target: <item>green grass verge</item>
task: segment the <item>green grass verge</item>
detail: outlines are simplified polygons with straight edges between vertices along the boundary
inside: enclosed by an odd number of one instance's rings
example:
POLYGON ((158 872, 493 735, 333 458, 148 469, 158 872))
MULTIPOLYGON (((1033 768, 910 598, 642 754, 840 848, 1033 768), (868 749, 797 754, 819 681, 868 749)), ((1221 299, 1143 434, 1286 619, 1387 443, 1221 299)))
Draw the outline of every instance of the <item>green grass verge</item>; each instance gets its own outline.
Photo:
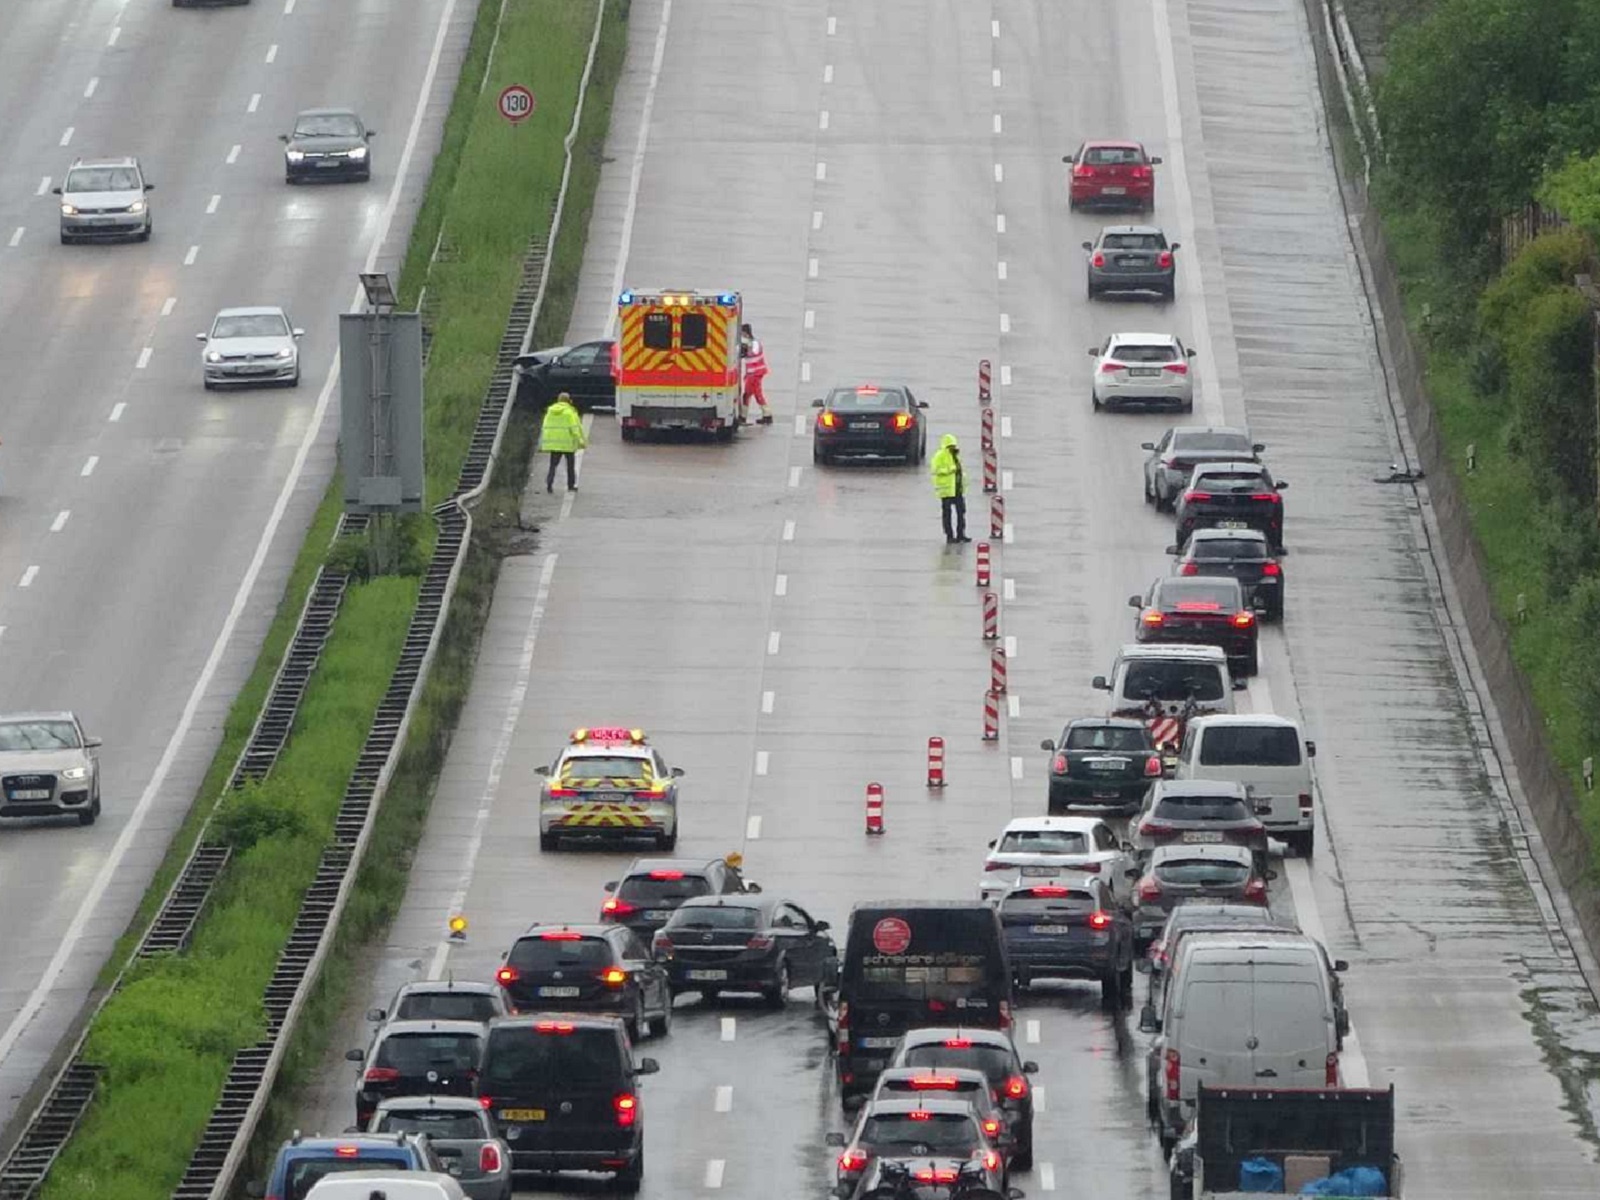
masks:
POLYGON ((85 1057, 106 1068, 98 1100, 48 1178, 41 1200, 115 1194, 118 1200, 167 1200, 187 1166, 235 1052, 262 1036, 261 996, 326 844, 342 794, 398 655, 417 592, 416 578, 386 577, 350 588, 283 755, 266 781, 228 796, 221 814, 237 838, 233 859, 185 956, 163 956, 135 968, 98 1016, 85 1046, 85 1057))

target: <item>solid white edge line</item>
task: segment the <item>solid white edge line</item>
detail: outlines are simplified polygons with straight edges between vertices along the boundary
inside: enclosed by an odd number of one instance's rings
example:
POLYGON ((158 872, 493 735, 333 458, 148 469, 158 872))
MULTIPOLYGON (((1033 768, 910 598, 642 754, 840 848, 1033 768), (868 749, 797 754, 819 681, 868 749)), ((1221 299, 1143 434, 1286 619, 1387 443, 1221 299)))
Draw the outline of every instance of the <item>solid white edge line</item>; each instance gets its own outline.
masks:
MULTIPOLYGON (((336 351, 305 434, 220 631, 151 778, 141 794, 38 982, 0 1038, 0 1064, 6 1059, 38 1011, 74 953, 95 911, 142 827, 173 766, 241 618, 320 431, 338 381, 339 357, 336 351)), ((457 0, 446 0, 418 97, 411 126, 383 215, 374 236, 365 270, 371 272, 387 237, 426 112, 457 0)), ((99 456, 91 456, 80 474, 91 475, 99 456)), ((355 312, 364 294, 358 288, 348 307, 355 312)))
MULTIPOLYGON (((664 0, 651 61, 650 71, 641 113, 639 133, 631 166, 629 193, 624 213, 617 260, 614 271, 611 292, 613 299, 622 292, 637 211, 638 197, 649 138, 651 119, 663 64, 673 0, 664 0)), ((607 340, 614 336, 617 318, 616 307, 612 303, 603 335, 607 340)))

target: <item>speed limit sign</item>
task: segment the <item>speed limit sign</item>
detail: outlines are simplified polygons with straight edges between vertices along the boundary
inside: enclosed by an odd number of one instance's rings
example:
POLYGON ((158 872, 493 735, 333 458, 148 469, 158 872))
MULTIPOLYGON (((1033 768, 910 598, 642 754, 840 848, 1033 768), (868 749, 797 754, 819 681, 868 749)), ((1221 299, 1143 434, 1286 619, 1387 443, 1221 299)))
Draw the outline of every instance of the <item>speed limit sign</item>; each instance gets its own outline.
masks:
POLYGON ((499 110, 506 119, 515 124, 531 116, 536 107, 535 98, 529 89, 521 85, 509 85, 500 94, 498 104, 499 110))

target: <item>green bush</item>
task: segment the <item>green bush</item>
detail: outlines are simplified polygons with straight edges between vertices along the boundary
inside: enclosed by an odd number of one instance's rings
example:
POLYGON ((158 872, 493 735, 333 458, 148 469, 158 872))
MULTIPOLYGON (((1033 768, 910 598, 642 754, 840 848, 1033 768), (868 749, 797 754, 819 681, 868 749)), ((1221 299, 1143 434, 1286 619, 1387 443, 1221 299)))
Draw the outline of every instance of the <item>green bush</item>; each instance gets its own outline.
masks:
POLYGON ((247 850, 265 838, 295 838, 305 831, 305 820, 299 806, 286 803, 259 783, 247 783, 241 788, 227 794, 221 802, 213 819, 212 832, 213 839, 231 846, 235 852, 247 850))
POLYGON ((1600 621, 1600 575, 1592 573, 1582 578, 1573 588, 1564 614, 1569 646, 1565 661, 1564 678, 1573 695, 1580 718, 1583 744, 1589 746, 1600 745, 1600 639, 1594 635, 1600 621))

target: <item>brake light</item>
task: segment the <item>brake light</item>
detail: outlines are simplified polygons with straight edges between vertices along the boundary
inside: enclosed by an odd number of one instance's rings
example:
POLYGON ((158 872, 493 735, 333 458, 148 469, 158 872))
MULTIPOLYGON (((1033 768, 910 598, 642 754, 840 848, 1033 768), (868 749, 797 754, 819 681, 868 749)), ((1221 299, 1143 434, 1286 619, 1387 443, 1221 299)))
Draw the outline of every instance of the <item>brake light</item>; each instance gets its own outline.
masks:
POLYGON ((533 1023, 535 1031, 544 1034, 571 1034, 576 1026, 570 1022, 561 1022, 550 1020, 543 1020, 533 1023))
POLYGON ((908 1118, 914 1121, 928 1121, 932 1119, 932 1114, 924 1110, 913 1110, 907 1114, 908 1118))
POLYGON ((1280 563, 1272 562, 1267 562, 1262 567, 1261 574, 1265 577, 1276 577, 1282 574, 1280 563))
POLYGON ((493 1142, 487 1142, 480 1149, 480 1156, 479 1167, 480 1173, 489 1174, 498 1173, 502 1168, 502 1158, 498 1146, 493 1142))
POLYGON ((503 986, 508 986, 520 980, 520 971, 514 967, 507 966, 499 969, 495 972, 496 982, 503 986))
POLYGON ((1061 775, 1069 774, 1070 763, 1066 754, 1062 753, 1056 755, 1052 763, 1052 769, 1053 773, 1061 775))
POLYGON ((1158 266, 1162 269, 1167 269, 1171 267, 1173 262, 1173 257, 1170 251, 1163 251, 1159 254, 1158 261, 1158 266))
POLYGON ((1249 498, 1253 501, 1276 503, 1281 503, 1281 494, 1275 492, 1252 493, 1249 498))
POLYGON ((913 1078, 910 1082, 911 1089, 916 1091, 933 1090, 955 1090, 959 1082, 952 1077, 926 1076, 913 1078))
POLYGON ((1092 265, 1097 268, 1103 268, 1105 265, 1105 257, 1103 253, 1095 252, 1092 258, 1092 265))
POLYGON ((613 967, 602 971, 599 977, 602 983, 611 988, 618 988, 624 985, 628 978, 628 972, 624 969, 613 967))
POLYGON ((363 1079, 367 1082, 391 1082, 399 1079, 400 1073, 397 1068, 387 1067, 370 1067, 364 1072, 363 1079))
POLYGON ((1197 576, 1201 573, 1197 562, 1189 561, 1182 564, 1181 570, 1181 574, 1187 576, 1197 576))
POLYGON ((578 789, 559 787, 552 787, 549 791, 550 798, 572 798, 581 794, 578 789))
POLYGON ((949 1048, 969 1048, 973 1045, 970 1039, 958 1038, 946 1039, 943 1043, 944 1047, 949 1048))
POLYGON ((336 1147, 335 1152, 337 1157, 344 1158, 352 1158, 359 1157, 360 1149, 358 1146, 350 1145, 341 1145, 336 1147))
POLYGON ((1142 615, 1141 620, 1147 626, 1160 628, 1164 623, 1165 616, 1162 612, 1155 610, 1146 610, 1142 615))
POLYGON ((1266 881, 1258 878, 1250 881, 1243 890, 1244 899, 1254 902, 1265 903, 1267 898, 1266 881))
POLYGON ((827 429, 832 429, 837 428, 840 423, 836 414, 830 411, 825 410, 818 414, 817 422, 818 426, 827 429))
POLYGON ((1080 163, 1075 165, 1073 169, 1073 175, 1078 178, 1091 178, 1095 177, 1095 171, 1093 167, 1089 165, 1080 163))
POLYGON ((1153 837, 1170 835, 1175 831, 1173 827, 1159 820, 1148 819, 1140 824, 1139 831, 1141 835, 1153 837))
POLYGON ((1220 611, 1220 603, 1212 601, 1179 601, 1176 606, 1177 610, 1181 612, 1213 612, 1220 611))
POLYGON ((849 1002, 842 1000, 838 1001, 837 1022, 838 1028, 841 1033, 845 1032, 849 1026, 849 1002))
POLYGON ((637 800, 649 801, 661 799, 665 793, 665 789, 646 788, 648 789, 633 790, 632 795, 637 800))
POLYGON ((582 939, 582 935, 576 931, 566 930, 546 931, 540 935, 542 940, 559 941, 577 941, 582 939))
POLYGON ((1014 869, 1016 864, 1000 860, 990 860, 985 863, 985 872, 1014 869))
POLYGON ((479 1095, 478 1100, 481 1108, 487 1111, 492 1109, 494 1101, 492 1096, 484 1095, 479 1095))
POLYGON ((1026 1076, 1021 1074, 1014 1074, 1007 1079, 1002 1089, 1005 1097, 1009 1099, 1022 1099, 1027 1097, 1029 1093, 1029 1086, 1026 1076))
POLYGON ((1035 898, 1050 897, 1063 897, 1069 895, 1069 889, 1056 885, 1042 885, 1030 888, 1030 896, 1035 898))
POLYGON ((1163 766, 1161 757, 1158 755, 1150 755, 1146 761, 1144 772, 1145 777, 1157 777, 1162 774, 1163 766))
POLYGON ((625 1128, 632 1127, 636 1122, 638 1114, 638 1100, 632 1093, 620 1093, 613 1098, 613 1105, 617 1126, 625 1128))
POLYGON ((904 431, 910 428, 911 422, 911 416, 909 412, 896 412, 892 418, 892 426, 895 431, 904 431))
POLYGON ((868 1164, 868 1156, 864 1151, 852 1148, 840 1154, 838 1158, 838 1169, 842 1172, 859 1172, 864 1170, 868 1164))
POLYGON ((1102 930, 1109 928, 1113 920, 1109 913, 1097 910, 1089 915, 1088 924, 1091 929, 1102 930))
POLYGON ((999 1170, 1000 1166, 1000 1158, 997 1152, 993 1148, 983 1152, 981 1159, 986 1170, 993 1172, 999 1170))
POLYGON ((1325 1065, 1325 1088, 1336 1088, 1339 1084, 1339 1061, 1336 1053, 1330 1053, 1326 1056, 1325 1065))
POLYGON ((1155 902, 1160 898, 1162 891, 1160 884, 1153 876, 1147 876, 1138 884, 1138 895, 1141 901, 1155 902))
POLYGON ((1188 370, 1188 364, 1184 362, 1171 363, 1163 364, 1163 370, 1179 375, 1186 375, 1188 370))
POLYGON ((669 955, 673 952, 674 946, 669 936, 662 932, 657 932, 652 941, 652 950, 653 954, 669 955))
POLYGON ((1099 874, 1102 865, 1098 862, 1087 862, 1085 863, 1070 864, 1070 869, 1076 870, 1092 874, 1099 874))
POLYGON ((1302 793, 1298 795, 1298 806, 1303 817, 1309 817, 1313 806, 1313 798, 1311 793, 1302 793))
POLYGON ((1113 360, 1107 360, 1102 362, 1100 369, 1100 373, 1113 373, 1125 369, 1126 364, 1113 360))
POLYGON ((602 914, 606 916, 626 916, 638 911, 636 906, 627 901, 611 896, 602 903, 602 914))
POLYGON ((654 870, 650 872, 648 877, 653 880, 663 880, 670 881, 681 880, 684 876, 684 872, 680 870, 675 870, 666 869, 662 870, 654 870))
POLYGON ((1232 616, 1231 622, 1235 627, 1243 629, 1252 627, 1255 622, 1254 614, 1249 611, 1239 611, 1232 616))
POLYGON ((1184 500, 1191 502, 1210 502, 1213 498, 1212 494, 1191 490, 1185 491, 1184 500))
POLYGON ((1147 166, 1136 166, 1132 168, 1130 173, 1132 178, 1141 180, 1150 179, 1152 176, 1151 168, 1147 166))
POLYGON ((922 1168, 914 1171, 913 1178, 920 1183, 930 1183, 953 1184, 959 1176, 959 1170, 955 1168, 922 1168))
POLYGON ((1181 1069, 1181 1063, 1180 1052, 1176 1049, 1170 1048, 1165 1051, 1164 1068, 1165 1098, 1169 1101, 1175 1102, 1179 1100, 1181 1069))
POLYGON ((982 1120, 982 1127, 986 1136, 993 1138, 998 1137, 1001 1132, 1002 1123, 998 1120, 993 1118, 982 1120))

